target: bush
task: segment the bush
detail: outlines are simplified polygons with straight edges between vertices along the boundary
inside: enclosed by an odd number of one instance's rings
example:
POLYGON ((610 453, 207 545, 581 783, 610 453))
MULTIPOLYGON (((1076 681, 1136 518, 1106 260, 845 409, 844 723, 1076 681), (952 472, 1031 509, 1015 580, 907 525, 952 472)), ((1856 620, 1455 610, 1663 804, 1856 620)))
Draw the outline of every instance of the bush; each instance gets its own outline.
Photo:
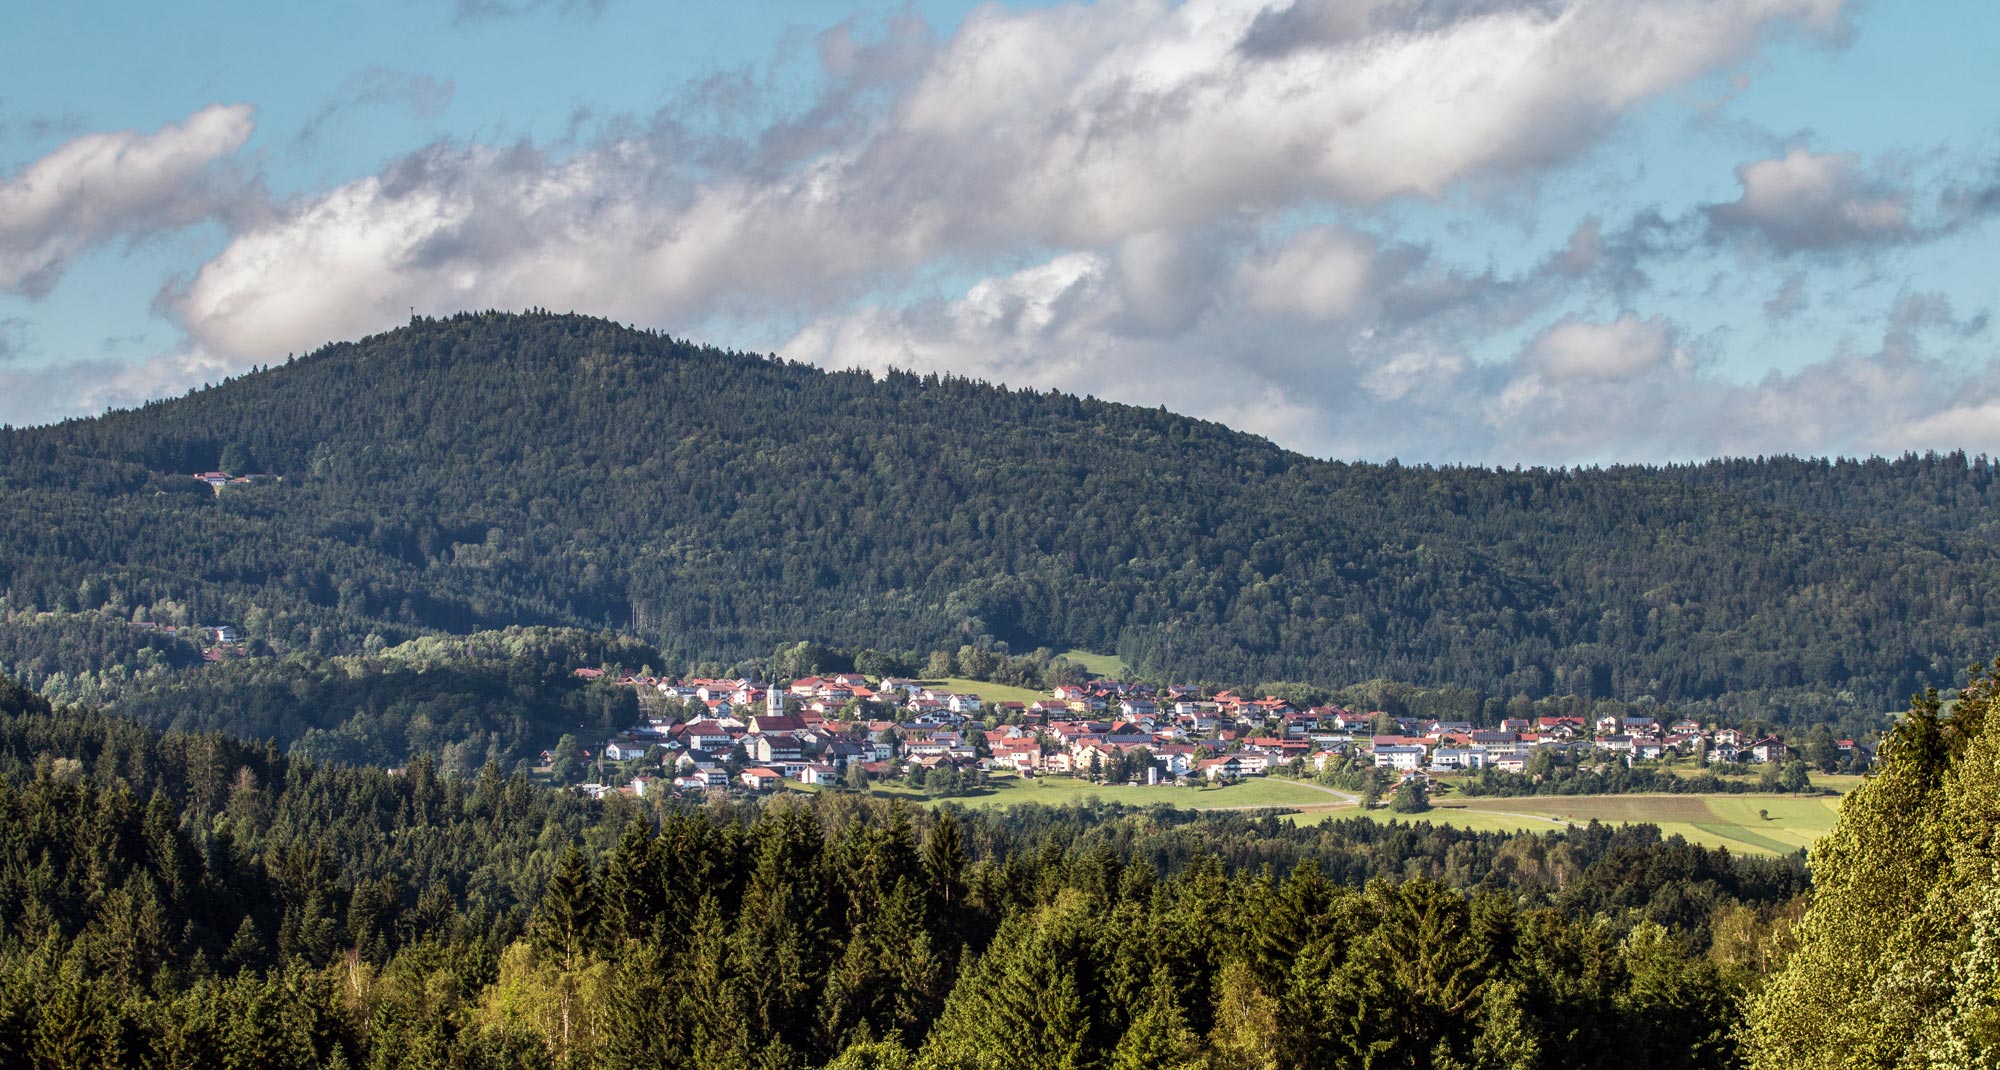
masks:
POLYGON ((1421 813, 1430 810, 1431 806, 1424 778, 1419 776, 1406 779, 1398 785, 1390 804, 1390 810, 1399 813, 1421 813))

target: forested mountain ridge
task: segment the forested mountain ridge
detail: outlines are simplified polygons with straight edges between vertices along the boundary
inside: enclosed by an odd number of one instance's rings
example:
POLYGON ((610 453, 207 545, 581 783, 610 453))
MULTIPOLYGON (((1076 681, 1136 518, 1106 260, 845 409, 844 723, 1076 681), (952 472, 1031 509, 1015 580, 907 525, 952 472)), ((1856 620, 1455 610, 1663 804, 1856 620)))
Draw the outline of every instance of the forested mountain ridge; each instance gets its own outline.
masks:
POLYGON ((1989 527, 2000 490, 1992 465, 1955 456, 1844 464, 1790 460, 1558 471, 1358 464, 1313 460, 1221 426, 1153 410, 933 376, 836 372, 708 348, 579 316, 486 314, 427 320, 137 410, 0 434, 0 583, 9 611, 156 618, 162 605, 191 620, 234 623, 258 640, 329 655, 427 634, 537 624, 625 629, 679 660, 732 660, 806 637, 853 648, 951 649, 968 639, 1116 651, 1144 672, 1215 681, 1394 679, 1480 688, 1494 698, 1572 694, 1747 709, 1782 720, 1892 707, 1923 683, 1952 681, 1972 652, 1990 649, 2000 558, 1989 527), (217 468, 283 478, 215 493, 187 474, 217 468))

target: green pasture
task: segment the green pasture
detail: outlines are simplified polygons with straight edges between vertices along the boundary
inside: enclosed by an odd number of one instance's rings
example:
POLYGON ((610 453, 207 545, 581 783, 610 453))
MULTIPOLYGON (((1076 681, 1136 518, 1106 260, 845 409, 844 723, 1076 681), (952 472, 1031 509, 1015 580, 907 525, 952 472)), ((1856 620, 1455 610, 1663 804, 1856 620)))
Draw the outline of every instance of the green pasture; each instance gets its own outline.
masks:
MULTIPOLYGON (((1447 802, 1415 817, 1378 810, 1367 816, 1384 821, 1426 821, 1485 831, 1550 831, 1595 820, 1609 824, 1655 824, 1667 835, 1679 835, 1693 843, 1756 854, 1786 854, 1809 846, 1832 829, 1840 802, 1839 796, 1796 796, 1777 794, 1742 794, 1738 795, 1637 795, 1486 798, 1447 802)), ((1300 816, 1303 821, 1346 816, 1355 811, 1326 810, 1300 816)))
POLYGON ((1114 680, 1126 678, 1129 668, 1120 657, 1113 655, 1096 654, 1078 650, 1062 652, 1061 657, 1079 665, 1095 677, 1114 680))
POLYGON ((930 680, 925 683, 959 693, 975 695, 985 702, 1017 701, 1028 703, 1052 699, 1050 693, 1031 689, 962 678, 947 678, 940 680, 930 680))

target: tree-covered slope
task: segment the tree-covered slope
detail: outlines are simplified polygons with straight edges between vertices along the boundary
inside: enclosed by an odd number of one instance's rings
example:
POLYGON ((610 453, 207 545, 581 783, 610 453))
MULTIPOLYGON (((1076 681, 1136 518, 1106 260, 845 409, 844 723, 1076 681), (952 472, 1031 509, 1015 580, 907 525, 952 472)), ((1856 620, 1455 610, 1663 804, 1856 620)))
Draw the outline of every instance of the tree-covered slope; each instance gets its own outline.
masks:
POLYGON ((1736 1066, 1732 1029, 1771 942, 1805 890, 1797 860, 1739 858, 1638 827, 1508 835, 1357 819, 1299 826, 1266 814, 1139 811, 1099 805, 955 813, 845 793, 693 807, 655 795, 592 801, 487 768, 453 777, 418 759, 402 775, 300 759, 212 734, 160 733, 90 711, 58 708, 0 679, 0 1067, 230 1068, 904 1067, 1113 1070, 1133 1066, 1432 1066, 1645 1070, 1736 1066))
POLYGON ((1796 949, 1752 1005, 1746 1035, 1758 1070, 1895 1070, 1906 1067, 1972 1070, 2000 1065, 2000 802, 2000 660, 1972 679, 1947 715, 1933 693, 1918 700, 1887 744, 1885 770, 1848 796, 1834 831, 1813 852, 1814 901, 1796 931, 1796 949))
POLYGON ((188 396, 54 427, 0 432, 0 583, 10 613, 58 611, 233 623, 277 647, 333 654, 422 634, 538 624, 625 628, 678 660, 730 660, 799 639, 892 649, 949 649, 973 639, 1115 651, 1146 672, 1219 681, 1395 679, 1474 686, 1496 696, 1652 697, 1775 713, 1884 708, 1992 645, 1991 596, 2000 568, 1981 510, 1996 495, 1992 467, 1955 457, 1848 466, 1789 460, 1664 469, 1520 471, 1333 463, 1286 452, 1259 438, 1165 412, 935 377, 841 373, 706 348, 580 316, 460 315, 341 345, 188 396), (213 492, 187 474, 215 468, 281 474, 283 480, 213 492))

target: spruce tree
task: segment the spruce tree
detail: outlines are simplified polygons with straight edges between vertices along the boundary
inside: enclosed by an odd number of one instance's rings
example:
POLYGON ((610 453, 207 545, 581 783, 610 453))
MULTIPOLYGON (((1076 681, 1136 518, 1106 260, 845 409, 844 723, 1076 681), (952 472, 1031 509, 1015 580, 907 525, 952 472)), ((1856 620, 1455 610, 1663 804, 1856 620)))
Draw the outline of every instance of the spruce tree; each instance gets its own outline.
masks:
POLYGON ((530 931, 537 946, 556 957, 565 971, 576 970, 595 933, 600 911, 599 893, 595 872, 579 847, 572 842, 565 850, 542 895, 530 931))

